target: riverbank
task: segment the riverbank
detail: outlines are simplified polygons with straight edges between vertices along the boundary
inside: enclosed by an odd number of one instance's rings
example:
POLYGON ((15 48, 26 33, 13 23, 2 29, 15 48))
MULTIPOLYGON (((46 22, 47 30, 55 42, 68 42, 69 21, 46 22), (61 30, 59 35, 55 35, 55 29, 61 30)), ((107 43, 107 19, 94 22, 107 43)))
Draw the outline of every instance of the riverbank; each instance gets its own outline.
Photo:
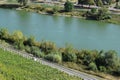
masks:
MULTIPOLYGON (((29 4, 28 6, 22 7, 21 5, 17 4, 10 4, 6 3, 8 4, 1 4, 0 7, 3 8, 7 8, 19 10, 22 10, 30 12, 35 12, 39 14, 42 14, 55 16, 59 16, 72 17, 84 19, 84 20, 87 19, 85 16, 82 16, 90 9, 86 10, 82 9, 78 10, 75 10, 71 12, 65 12, 63 7, 58 6, 60 5, 54 5, 54 6, 43 4, 45 5, 41 4, 37 5, 39 4, 29 4)), ((119 21, 120 15, 118 14, 107 14, 111 16, 111 19, 101 20, 98 21, 103 22, 116 24, 120 24, 120 19, 119 21)), ((91 20, 90 18, 89 20, 91 20)))
POLYGON ((108 79, 108 80, 112 78, 114 80, 118 80, 120 79, 119 76, 120 72, 119 71, 120 66, 119 68, 120 63, 119 61, 119 57, 118 57, 116 52, 112 50, 106 51, 107 52, 100 50, 102 51, 92 50, 80 50, 74 49, 74 48, 70 46, 66 46, 65 48, 60 48, 56 47, 54 43, 52 42, 43 41, 39 42, 35 41, 34 37, 30 37, 28 38, 23 35, 20 31, 16 31, 12 34, 11 34, 5 29, 1 29, 0 32, 0 39, 1 44, 4 44, 9 45, 9 44, 14 47, 14 48, 19 50, 24 51, 35 56, 39 58, 43 58, 49 61, 50 61, 61 64, 65 66, 70 67, 70 68, 78 70, 92 74, 108 79), (108 61, 109 61, 109 63, 105 62, 108 61), (111 64, 112 63, 114 64, 111 64))

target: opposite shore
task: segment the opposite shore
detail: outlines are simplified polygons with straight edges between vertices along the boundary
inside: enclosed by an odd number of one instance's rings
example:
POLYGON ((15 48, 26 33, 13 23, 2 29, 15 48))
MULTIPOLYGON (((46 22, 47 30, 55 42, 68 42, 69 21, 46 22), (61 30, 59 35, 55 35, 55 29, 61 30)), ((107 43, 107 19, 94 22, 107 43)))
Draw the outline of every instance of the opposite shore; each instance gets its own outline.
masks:
MULTIPOLYGON (((0 8, 5 8, 18 10, 22 10, 30 12, 35 12, 41 14, 49 15, 56 16, 60 16, 71 17, 80 18, 86 20, 84 19, 91 20, 93 19, 89 19, 85 16, 84 15, 88 12, 86 11, 90 11, 90 9, 80 9, 82 8, 78 9, 75 9, 71 12, 65 12, 63 6, 62 7, 58 5, 50 6, 52 5, 41 4, 37 5, 39 4, 30 4, 26 6, 24 6, 24 7, 20 5, 15 3, 16 4, 6 3, 1 3, 0 6, 0 8)), ((99 20, 95 20, 97 21, 106 22, 107 23, 120 24, 120 19, 119 21, 120 15, 118 14, 113 14, 109 13, 108 15, 110 15, 111 19, 99 20)))

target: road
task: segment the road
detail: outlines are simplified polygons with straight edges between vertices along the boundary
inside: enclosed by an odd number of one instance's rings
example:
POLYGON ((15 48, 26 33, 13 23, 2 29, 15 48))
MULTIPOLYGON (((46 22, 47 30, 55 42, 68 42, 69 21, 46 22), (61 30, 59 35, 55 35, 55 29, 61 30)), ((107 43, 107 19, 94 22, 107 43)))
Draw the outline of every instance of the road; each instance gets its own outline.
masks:
POLYGON ((27 53, 23 51, 20 51, 15 49, 11 46, 7 47, 9 46, 6 46, 0 45, 0 49, 1 47, 4 51, 8 51, 11 52, 15 54, 18 54, 24 57, 29 59, 33 59, 35 61, 39 62, 44 65, 50 66, 50 67, 58 69, 58 70, 66 73, 70 75, 79 77, 83 79, 84 80, 103 80, 103 79, 89 74, 75 70, 68 68, 58 64, 47 61, 41 58, 34 57, 32 54, 27 53))

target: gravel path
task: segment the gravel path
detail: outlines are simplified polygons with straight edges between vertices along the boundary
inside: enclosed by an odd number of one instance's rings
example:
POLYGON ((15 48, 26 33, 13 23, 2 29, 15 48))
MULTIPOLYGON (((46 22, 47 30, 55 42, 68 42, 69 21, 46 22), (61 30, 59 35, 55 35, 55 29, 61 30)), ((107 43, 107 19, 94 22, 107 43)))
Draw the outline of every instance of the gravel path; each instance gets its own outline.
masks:
POLYGON ((15 49, 11 46, 7 47, 2 45, 0 45, 0 49, 1 48, 6 51, 12 52, 13 53, 18 54, 24 57, 29 59, 33 59, 35 61, 39 62, 44 65, 50 66, 50 67, 58 69, 58 70, 66 73, 70 75, 79 77, 83 79, 84 80, 104 80, 100 78, 86 73, 71 69, 58 64, 47 61, 41 58, 34 57, 32 54, 27 53, 23 51, 20 51, 15 49))

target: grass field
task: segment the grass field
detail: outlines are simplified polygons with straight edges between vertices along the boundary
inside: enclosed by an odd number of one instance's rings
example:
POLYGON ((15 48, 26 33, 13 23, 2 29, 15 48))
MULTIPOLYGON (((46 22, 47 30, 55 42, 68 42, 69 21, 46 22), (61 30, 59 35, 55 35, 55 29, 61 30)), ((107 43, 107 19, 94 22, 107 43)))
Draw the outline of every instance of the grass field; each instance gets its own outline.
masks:
POLYGON ((73 77, 66 74, 57 70, 58 69, 54 69, 44 65, 42 65, 39 63, 29 59, 24 58, 18 55, 5 51, 4 52, 1 48, 0 50, 0 80, 82 80, 79 78, 73 77))

